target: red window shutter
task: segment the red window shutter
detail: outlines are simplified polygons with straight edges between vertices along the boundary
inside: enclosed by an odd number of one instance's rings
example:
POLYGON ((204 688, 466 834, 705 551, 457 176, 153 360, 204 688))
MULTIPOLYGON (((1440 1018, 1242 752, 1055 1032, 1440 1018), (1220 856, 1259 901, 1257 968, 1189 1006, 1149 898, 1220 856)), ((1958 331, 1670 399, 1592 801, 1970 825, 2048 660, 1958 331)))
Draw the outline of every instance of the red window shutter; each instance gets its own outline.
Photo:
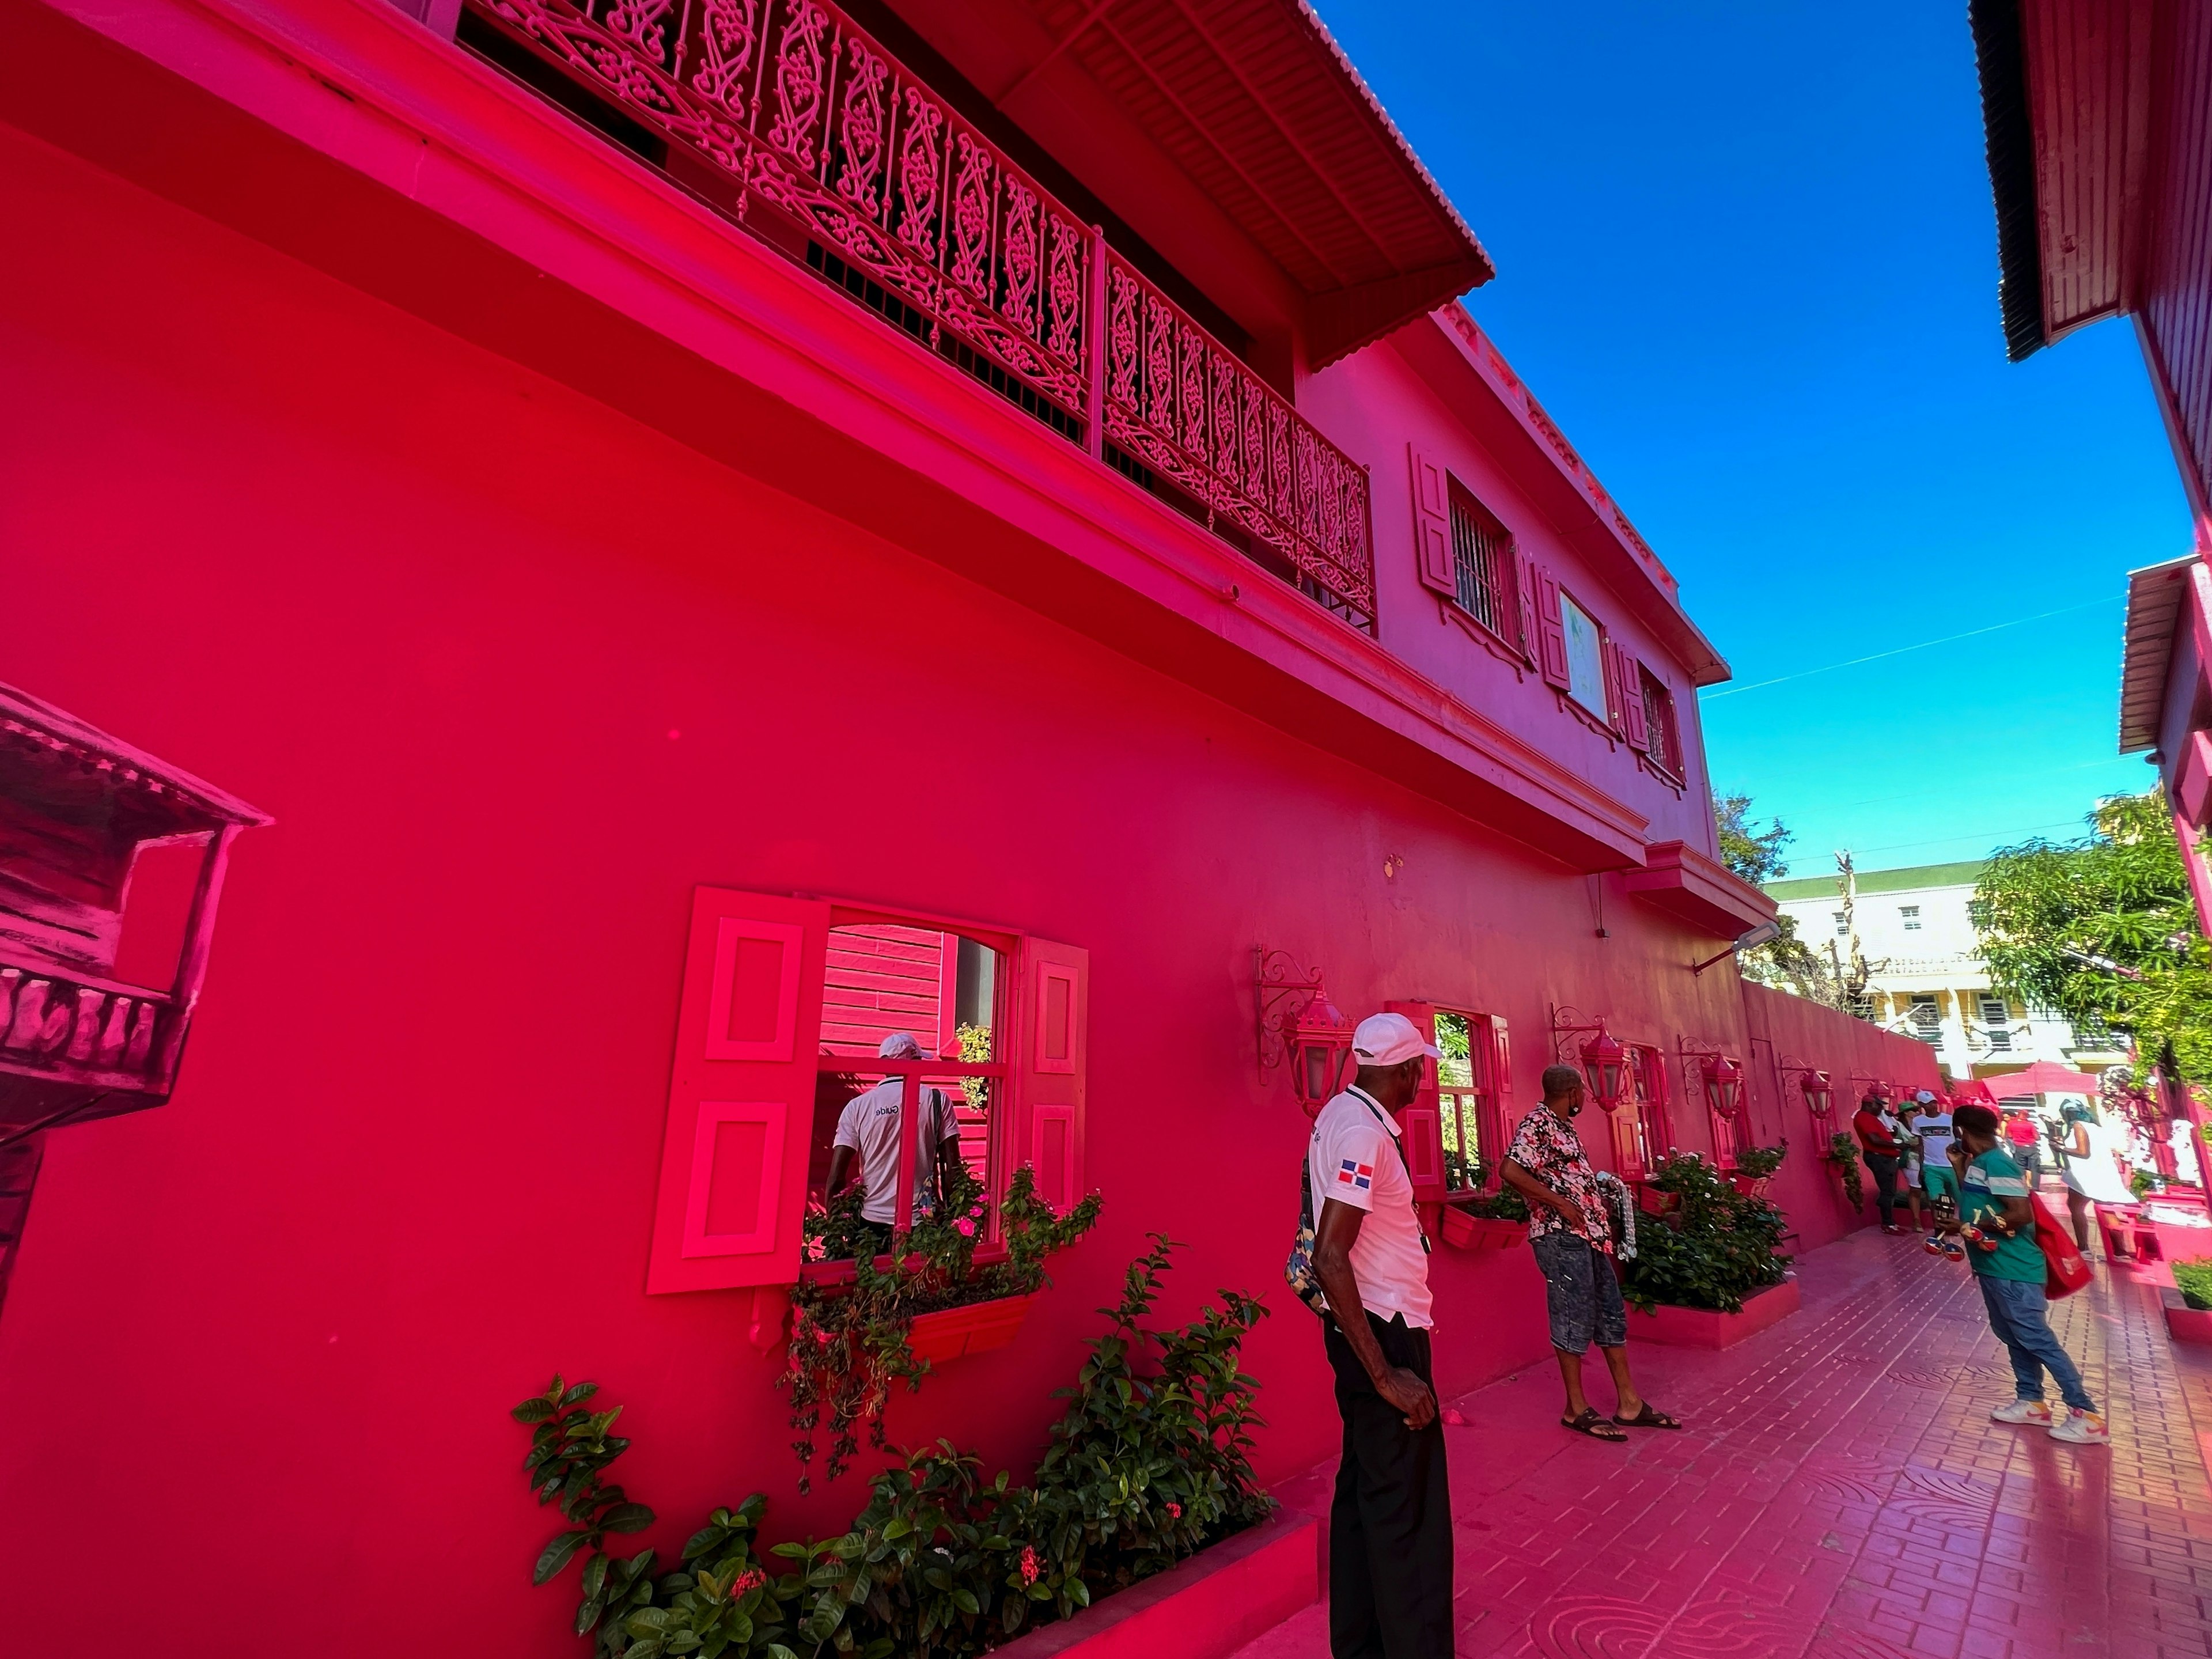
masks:
MULTIPOLYGON (((1446 1176, 1441 1137, 1442 1107, 1434 1062, 1425 1072, 1424 1084, 1413 1101, 1396 1115, 1417 1203, 1441 1202, 1447 1194, 1446 1176)), ((1435 1044, 1435 1005, 1419 1001, 1385 1001, 1384 1010, 1405 1014, 1430 1044, 1435 1044)))
POLYGON ((684 975, 647 1289, 651 1293, 794 1283, 797 1279, 814 1098, 830 910, 827 904, 701 886, 696 890, 684 975))
POLYGON ((1521 651, 1531 667, 1539 665, 1540 645, 1536 621, 1537 576, 1533 560, 1516 544, 1514 550, 1515 599, 1519 618, 1521 651))
POLYGON ((1632 749, 1646 752, 1650 744, 1641 664, 1624 647, 1619 647, 1619 675, 1622 690, 1622 707, 1625 739, 1632 749))
POLYGON ((1537 665, 1544 681, 1564 691, 1571 684, 1558 580, 1547 570, 1536 568, 1536 624, 1539 638, 1537 665))
POLYGON ((1448 598, 1457 598, 1457 584, 1449 519, 1449 492, 1445 471, 1434 457, 1414 445, 1409 444, 1418 570, 1422 585, 1448 598))
POLYGON ((1513 1091, 1510 1037, 1507 1020, 1492 1015, 1479 1023, 1478 1034, 1485 1046, 1483 1069, 1478 1073, 1486 1085, 1485 1107, 1491 1113, 1491 1121, 1483 1125, 1486 1146, 1495 1149, 1494 1158, 1502 1158, 1514 1127, 1518 1127, 1510 1105, 1513 1091))
POLYGON ((1620 652, 1612 640, 1601 630, 1599 654, 1605 690, 1605 698, 1608 723, 1616 732, 1626 732, 1626 693, 1620 676, 1620 652))
POLYGON ((1088 951, 1079 947, 1030 938, 1022 941, 1021 1008, 1016 1021, 1017 1052, 1010 1056, 1019 1084, 1010 1135, 1014 1164, 1029 1163, 1035 1170, 1037 1193, 1056 1209, 1063 1212, 1082 1196, 1087 1036, 1088 951))

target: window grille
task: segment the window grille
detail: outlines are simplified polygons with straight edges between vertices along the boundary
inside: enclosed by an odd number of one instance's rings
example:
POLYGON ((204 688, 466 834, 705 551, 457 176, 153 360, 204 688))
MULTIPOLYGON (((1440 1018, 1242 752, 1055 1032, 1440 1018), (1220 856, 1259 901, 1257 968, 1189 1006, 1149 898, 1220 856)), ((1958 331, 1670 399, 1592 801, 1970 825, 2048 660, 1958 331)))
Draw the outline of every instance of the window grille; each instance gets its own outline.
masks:
POLYGON ((1940 1046, 1942 1041, 1939 1003, 1934 995, 1917 994, 1911 997, 1909 1011, 1912 1036, 1932 1046, 1940 1046))
POLYGON ((1899 912, 1904 931, 1920 931, 1922 927, 1920 906, 1902 906, 1899 912))
POLYGON ((1674 699, 1671 691, 1651 673, 1638 664, 1641 695, 1648 733, 1647 756, 1661 769, 1676 780, 1686 776, 1674 699))
POLYGON ((1511 541, 1504 526, 1457 486, 1455 479, 1450 493, 1449 514, 1458 606, 1500 638, 1509 637, 1508 622, 1515 614, 1516 599, 1512 592, 1511 541))

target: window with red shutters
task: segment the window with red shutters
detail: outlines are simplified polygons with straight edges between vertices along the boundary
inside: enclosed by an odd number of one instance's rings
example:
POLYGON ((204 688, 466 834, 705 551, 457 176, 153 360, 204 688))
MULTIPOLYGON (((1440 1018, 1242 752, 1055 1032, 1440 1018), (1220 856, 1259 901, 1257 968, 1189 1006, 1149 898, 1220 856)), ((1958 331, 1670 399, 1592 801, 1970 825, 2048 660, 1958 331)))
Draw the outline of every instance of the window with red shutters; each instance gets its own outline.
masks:
POLYGON ((1081 1195, 1087 1042, 1087 951, 1017 933, 852 905, 701 887, 694 893, 647 1280, 649 1292, 794 1284, 802 1270, 802 1227, 808 1209, 823 1204, 839 1116, 868 1087, 890 1084, 900 1114, 894 1216, 909 1220, 938 1150, 923 1143, 929 1090, 940 1091, 957 1122, 960 1156, 988 1194, 987 1248, 996 1240, 999 1203, 1017 1169, 1034 1165, 1039 1194, 1063 1210, 1081 1195), (886 1039, 902 1032, 915 1037, 920 1059, 880 1055, 886 1039))
POLYGON ((1678 782, 1685 776, 1675 699, 1667 686, 1648 666, 1635 664, 1645 728, 1649 738, 1645 751, 1654 766, 1678 782))
POLYGON ((1510 530, 1434 457, 1417 446, 1410 446, 1419 579, 1462 619, 1477 624, 1486 639, 1509 658, 1525 655, 1528 647, 1522 571, 1523 563, 1510 530))

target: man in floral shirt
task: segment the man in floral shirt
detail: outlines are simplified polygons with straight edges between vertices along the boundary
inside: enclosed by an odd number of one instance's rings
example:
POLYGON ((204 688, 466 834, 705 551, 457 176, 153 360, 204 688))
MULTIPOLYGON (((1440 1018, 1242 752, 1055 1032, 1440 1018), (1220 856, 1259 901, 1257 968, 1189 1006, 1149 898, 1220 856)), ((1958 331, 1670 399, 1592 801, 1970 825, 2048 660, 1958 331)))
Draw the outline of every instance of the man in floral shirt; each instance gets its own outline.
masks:
POLYGON ((1604 1441, 1626 1440, 1625 1427, 1679 1429, 1681 1423, 1639 1397, 1632 1379, 1626 1348, 1626 1312, 1614 1267, 1611 1223, 1599 1182, 1572 1123, 1585 1098, 1582 1074, 1571 1066, 1554 1065, 1543 1073, 1544 1103, 1522 1120, 1506 1153, 1502 1178, 1528 1200, 1531 1247, 1546 1280, 1551 1334, 1567 1396, 1562 1426, 1604 1441), (1617 1391, 1616 1412, 1609 1423, 1587 1402, 1582 1382, 1583 1358, 1593 1338, 1603 1352, 1617 1391))

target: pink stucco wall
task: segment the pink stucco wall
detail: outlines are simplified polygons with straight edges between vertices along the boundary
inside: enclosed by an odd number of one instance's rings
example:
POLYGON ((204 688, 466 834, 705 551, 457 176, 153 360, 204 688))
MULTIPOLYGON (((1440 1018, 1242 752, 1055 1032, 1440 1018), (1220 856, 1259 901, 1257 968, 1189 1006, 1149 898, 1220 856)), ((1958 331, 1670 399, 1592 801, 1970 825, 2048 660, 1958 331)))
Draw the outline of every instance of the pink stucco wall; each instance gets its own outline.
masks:
MULTIPOLYGON (((0 279, 0 538, 9 547, 4 677, 265 805, 278 823, 240 843, 183 1086, 167 1108, 54 1134, 0 1329, 0 1553, 39 1594, 12 1603, 10 1635, 31 1650, 73 1643, 88 1604, 177 1656, 278 1650, 266 1633, 299 1628, 332 1656, 412 1651, 563 1651, 565 1601, 525 1582, 547 1522, 522 1492, 508 1406, 557 1368, 602 1380, 639 1441, 623 1473, 674 1545, 707 1505, 766 1489, 777 1534, 841 1525, 860 1500, 857 1480, 799 1501, 770 1366, 746 1346, 744 1293, 641 1294, 684 927, 693 884, 848 896, 1023 927, 1091 952, 1089 1174, 1107 1214, 1013 1347, 954 1367, 891 1409, 895 1438, 947 1435, 1000 1463, 1031 1457, 1097 1306, 1147 1228, 1189 1240, 1170 1314, 1218 1285, 1273 1287, 1295 1209, 1303 1122, 1281 1081, 1254 1075, 1249 972, 1255 942, 1319 961, 1347 1011, 1419 997, 1507 1016, 1515 1035, 1516 1110, 1531 1104, 1552 1001, 1607 1013, 1626 1042, 1747 1043, 1737 981, 1685 966, 1711 945, 1624 893, 962 576, 925 512, 902 542, 833 516, 575 391, 16 131, 0 127, 0 221, 25 232, 0 279), (184 1540, 115 1565, 118 1526, 184 1540), (252 1606, 206 1590, 216 1565, 252 1574, 252 1606)), ((1438 1253, 1440 1370, 1455 1389, 1543 1358, 1540 1289, 1525 1253, 1438 1253)), ((1266 1471, 1282 1475, 1326 1455, 1337 1432, 1313 1326, 1284 1306, 1247 1356, 1267 1385, 1266 1471)), ((1849 1218, 1808 1206, 1798 1226, 1815 1243, 1849 1218)), ((1704 1114, 1681 1103, 1679 1139, 1705 1146, 1704 1114)))

